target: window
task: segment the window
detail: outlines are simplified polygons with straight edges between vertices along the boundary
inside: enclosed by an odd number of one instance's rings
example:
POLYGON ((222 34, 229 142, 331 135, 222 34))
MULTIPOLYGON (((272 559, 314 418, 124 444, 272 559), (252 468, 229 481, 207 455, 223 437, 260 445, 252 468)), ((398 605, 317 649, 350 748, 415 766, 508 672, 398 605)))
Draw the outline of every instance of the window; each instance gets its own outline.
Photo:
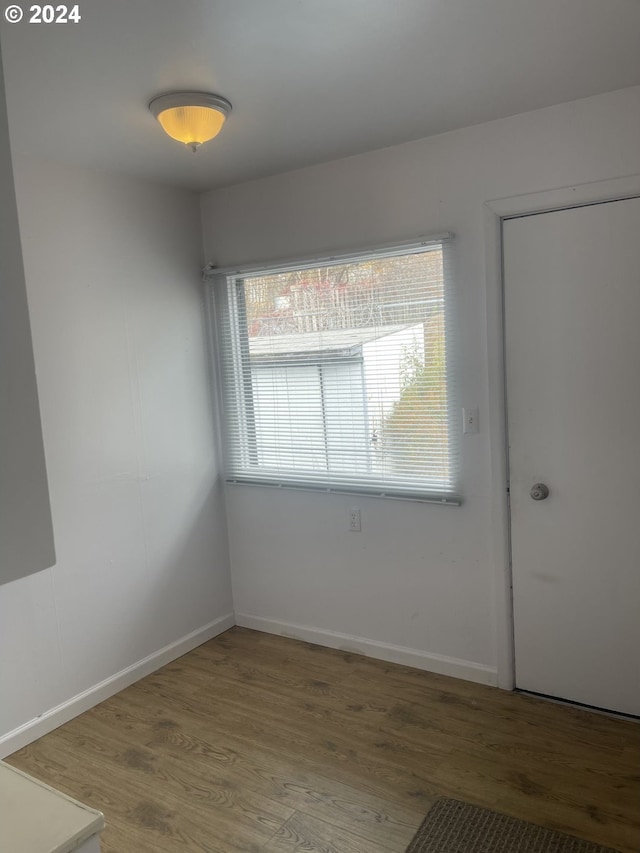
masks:
POLYGON ((453 427, 449 313, 450 290, 445 273, 448 239, 353 256, 276 268, 238 271, 230 274, 214 273, 213 288, 225 417, 226 474, 229 481, 363 493, 457 503, 457 444, 453 427))

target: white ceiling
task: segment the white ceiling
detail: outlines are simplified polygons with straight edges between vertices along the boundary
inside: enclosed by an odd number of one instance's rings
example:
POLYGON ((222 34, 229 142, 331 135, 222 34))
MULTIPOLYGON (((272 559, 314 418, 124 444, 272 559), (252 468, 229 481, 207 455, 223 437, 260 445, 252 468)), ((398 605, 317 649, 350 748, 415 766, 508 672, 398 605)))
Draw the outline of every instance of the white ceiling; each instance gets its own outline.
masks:
POLYGON ((28 24, 29 2, 18 0, 27 13, 22 23, 0 25, 13 150, 130 174, 199 190, 225 185, 390 145, 521 112, 640 83, 640 0, 80 0, 80 24, 28 24), (221 135, 194 155, 164 135, 146 105, 158 93, 182 89, 214 91, 231 100, 234 109, 221 135))

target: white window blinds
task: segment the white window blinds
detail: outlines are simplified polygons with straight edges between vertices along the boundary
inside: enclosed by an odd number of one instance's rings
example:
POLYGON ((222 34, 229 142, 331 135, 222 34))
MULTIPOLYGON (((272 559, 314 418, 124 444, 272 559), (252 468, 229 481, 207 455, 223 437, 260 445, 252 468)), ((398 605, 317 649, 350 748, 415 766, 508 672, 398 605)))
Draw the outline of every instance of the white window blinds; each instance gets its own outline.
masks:
POLYGON ((363 255, 270 269, 215 275, 213 287, 225 426, 226 472, 229 481, 364 493, 457 503, 457 441, 452 417, 453 405, 450 305, 451 289, 447 274, 447 239, 363 255))

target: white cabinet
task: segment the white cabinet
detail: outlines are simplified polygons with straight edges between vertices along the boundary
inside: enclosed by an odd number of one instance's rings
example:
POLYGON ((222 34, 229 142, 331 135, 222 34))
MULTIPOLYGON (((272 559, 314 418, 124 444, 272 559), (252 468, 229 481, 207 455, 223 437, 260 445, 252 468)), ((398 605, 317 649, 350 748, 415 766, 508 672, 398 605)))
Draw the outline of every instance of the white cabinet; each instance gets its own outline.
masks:
POLYGON ((78 802, 14 768, 0 761, 0 850, 4 853, 75 853, 99 853, 100 847, 99 836, 104 826, 104 817, 101 813, 78 802))

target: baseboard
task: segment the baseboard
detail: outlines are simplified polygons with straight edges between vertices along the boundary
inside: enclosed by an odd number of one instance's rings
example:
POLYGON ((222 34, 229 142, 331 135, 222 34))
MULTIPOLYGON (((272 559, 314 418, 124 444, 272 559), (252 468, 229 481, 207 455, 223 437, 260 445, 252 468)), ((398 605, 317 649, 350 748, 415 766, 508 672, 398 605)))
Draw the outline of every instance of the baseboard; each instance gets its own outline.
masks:
POLYGON ((237 624, 243 627, 313 643, 478 683, 495 686, 497 682, 497 670, 482 664, 373 640, 357 636, 240 613, 230 613, 174 642, 0 737, 0 760, 48 733, 149 674, 237 624))
POLYGON ((236 624, 234 614, 230 613, 223 616, 155 652, 139 661, 4 735, 0 737, 0 758, 3 758, 48 733, 149 674, 230 628, 236 624))
POLYGON ((324 646, 379 659, 482 684, 496 686, 498 681, 497 669, 474 662, 426 652, 411 648, 389 644, 365 638, 317 628, 288 623, 236 612, 236 625, 264 632, 301 640, 324 646))

